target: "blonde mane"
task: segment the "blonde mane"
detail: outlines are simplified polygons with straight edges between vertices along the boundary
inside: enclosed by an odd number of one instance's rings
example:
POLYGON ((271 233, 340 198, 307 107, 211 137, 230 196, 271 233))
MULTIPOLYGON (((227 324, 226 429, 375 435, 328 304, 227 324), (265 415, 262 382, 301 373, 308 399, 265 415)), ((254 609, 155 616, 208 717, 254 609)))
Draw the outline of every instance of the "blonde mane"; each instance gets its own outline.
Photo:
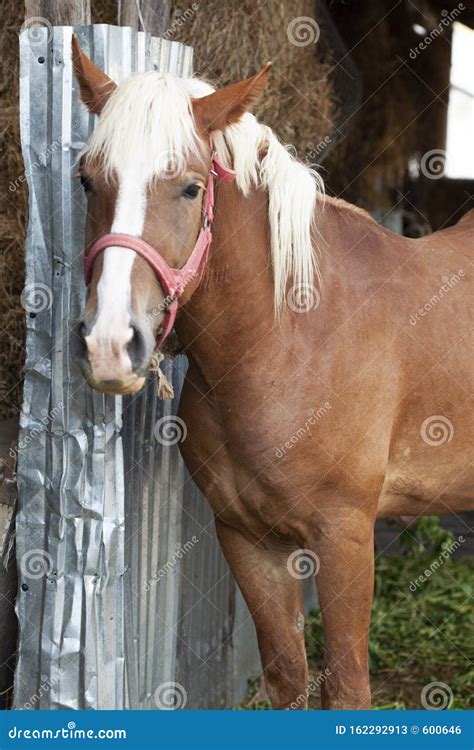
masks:
MULTIPOLYGON (((224 132, 212 134, 221 160, 236 170, 236 184, 245 196, 254 188, 266 190, 269 196, 269 221, 271 233, 271 252, 274 280, 274 301, 277 315, 284 301, 288 282, 302 290, 310 288, 320 276, 312 240, 317 196, 324 193, 323 181, 318 174, 301 163, 282 145, 270 128, 258 122, 254 116, 247 112, 237 124, 227 127, 224 132)), ((134 75, 118 86, 105 107, 84 153, 87 160, 99 160, 107 175, 118 169, 140 162, 151 177, 165 177, 185 169, 189 156, 202 154, 203 143, 196 129, 192 113, 191 99, 204 96, 215 90, 205 81, 149 71, 134 75)))

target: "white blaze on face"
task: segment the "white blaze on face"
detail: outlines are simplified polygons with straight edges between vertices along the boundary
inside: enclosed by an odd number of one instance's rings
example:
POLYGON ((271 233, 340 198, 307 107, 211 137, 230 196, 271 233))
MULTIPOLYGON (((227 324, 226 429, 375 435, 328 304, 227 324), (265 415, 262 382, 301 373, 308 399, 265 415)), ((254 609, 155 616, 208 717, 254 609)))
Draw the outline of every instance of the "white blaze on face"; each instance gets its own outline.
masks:
MULTIPOLYGON (((97 286, 98 304, 96 321, 86 341, 93 376, 96 381, 122 380, 133 375, 131 360, 125 347, 134 334, 130 324, 131 298, 131 275, 136 253, 125 248, 111 246, 104 251, 102 272, 97 286)), ((142 236, 146 210, 146 190, 148 178, 145 170, 137 163, 134 168, 119 171, 119 188, 111 232, 142 236)))

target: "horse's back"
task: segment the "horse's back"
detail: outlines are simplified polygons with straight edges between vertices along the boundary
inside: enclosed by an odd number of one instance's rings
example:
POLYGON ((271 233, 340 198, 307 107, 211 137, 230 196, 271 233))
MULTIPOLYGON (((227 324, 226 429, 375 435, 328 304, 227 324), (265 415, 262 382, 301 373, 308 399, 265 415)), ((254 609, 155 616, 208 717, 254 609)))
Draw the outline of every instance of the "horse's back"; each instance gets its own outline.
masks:
POLYGON ((474 208, 469 210, 453 225, 436 231, 420 239, 425 240, 443 241, 449 239, 454 242, 458 250, 462 253, 472 253, 472 242, 474 235, 474 208))
POLYGON ((470 224, 472 229, 474 229, 474 208, 473 208, 468 211, 460 218, 455 226, 463 225, 464 226, 470 224))

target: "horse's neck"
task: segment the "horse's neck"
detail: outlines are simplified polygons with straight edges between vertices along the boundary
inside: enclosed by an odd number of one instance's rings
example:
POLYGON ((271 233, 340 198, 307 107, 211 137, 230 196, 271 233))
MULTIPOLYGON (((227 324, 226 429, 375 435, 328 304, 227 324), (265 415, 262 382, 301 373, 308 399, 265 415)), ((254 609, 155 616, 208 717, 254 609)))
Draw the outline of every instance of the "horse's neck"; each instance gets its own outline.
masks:
POLYGON ((177 321, 178 336, 210 388, 228 378, 230 371, 237 380, 250 361, 253 367, 260 367, 266 361, 276 362, 281 355, 282 345, 295 347, 317 336, 318 328, 327 325, 326 316, 330 307, 334 309, 334 295, 345 296, 351 284, 356 283, 358 270, 363 264, 365 277, 372 274, 370 258, 374 244, 379 245, 377 234, 384 231, 366 214, 337 201, 329 200, 325 209, 319 208, 316 215, 318 230, 315 238, 318 245, 326 304, 320 307, 317 315, 298 315, 284 309, 279 321, 275 321, 274 306, 274 289, 271 262, 267 194, 256 191, 246 200, 234 185, 220 186, 216 199, 216 218, 210 255, 201 285, 181 311, 177 321), (295 337, 296 326, 301 330, 305 326, 304 336, 295 337))
POLYGON ((245 356, 246 352, 261 341, 274 322, 273 286, 269 246, 268 199, 266 194, 256 191, 246 200, 234 184, 219 185, 216 195, 216 213, 213 231, 213 239, 207 264, 200 286, 178 316, 177 331, 180 339, 211 385, 222 377, 224 370, 245 356))

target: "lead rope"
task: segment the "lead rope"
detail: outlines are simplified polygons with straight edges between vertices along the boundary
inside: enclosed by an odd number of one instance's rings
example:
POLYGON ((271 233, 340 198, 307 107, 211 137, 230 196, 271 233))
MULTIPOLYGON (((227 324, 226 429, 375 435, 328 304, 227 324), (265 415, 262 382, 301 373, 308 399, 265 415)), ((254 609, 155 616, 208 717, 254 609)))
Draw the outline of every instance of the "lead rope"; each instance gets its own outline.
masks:
POLYGON ((160 366, 161 363, 165 358, 161 351, 156 351, 152 354, 149 371, 156 375, 156 388, 158 397, 163 400, 172 400, 174 397, 174 388, 162 370, 160 366))

